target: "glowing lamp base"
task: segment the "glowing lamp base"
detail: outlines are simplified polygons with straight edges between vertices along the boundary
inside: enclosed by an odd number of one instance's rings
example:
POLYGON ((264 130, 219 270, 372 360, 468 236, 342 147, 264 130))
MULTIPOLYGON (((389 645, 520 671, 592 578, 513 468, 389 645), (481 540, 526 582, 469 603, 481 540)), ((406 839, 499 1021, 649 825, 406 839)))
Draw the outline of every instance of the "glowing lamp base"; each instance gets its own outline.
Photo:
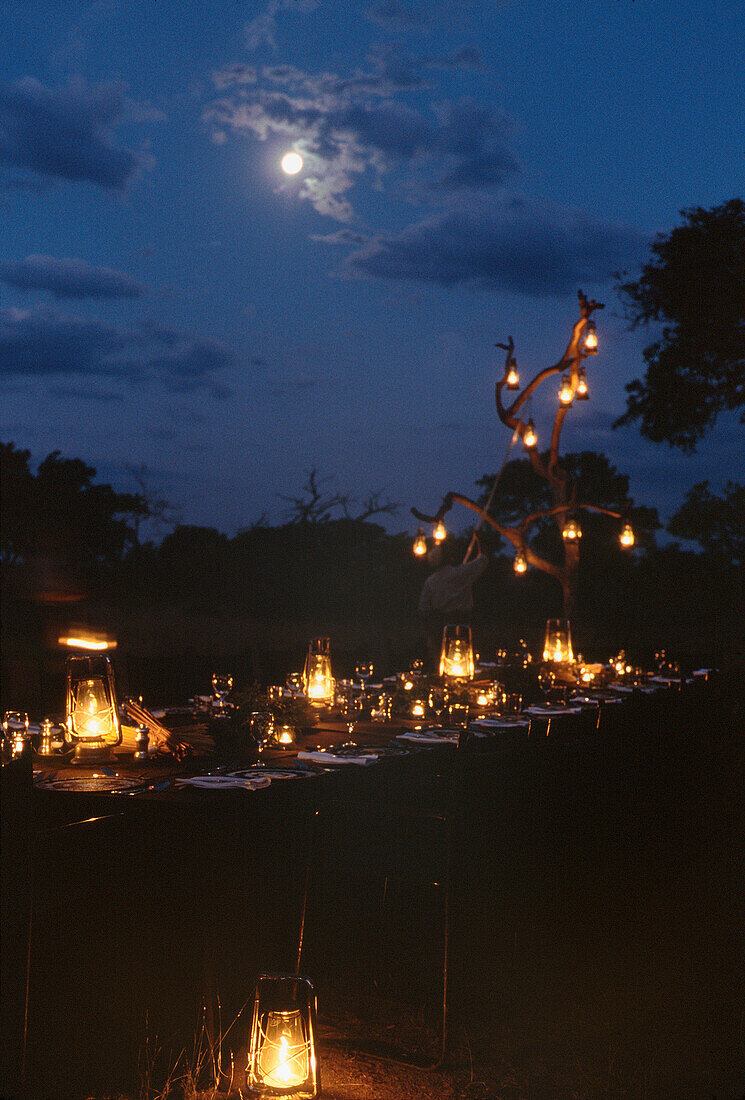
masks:
POLYGON ((71 759, 71 764, 88 765, 111 763, 116 762, 112 747, 104 741, 89 740, 91 741, 78 741, 71 759))

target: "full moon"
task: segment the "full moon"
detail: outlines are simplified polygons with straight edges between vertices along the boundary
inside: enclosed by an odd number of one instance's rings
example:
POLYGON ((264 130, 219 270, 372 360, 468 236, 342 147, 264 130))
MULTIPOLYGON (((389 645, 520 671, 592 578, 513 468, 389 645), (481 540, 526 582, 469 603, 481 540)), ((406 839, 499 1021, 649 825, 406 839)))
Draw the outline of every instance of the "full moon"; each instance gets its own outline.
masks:
POLYGON ((281 167, 285 174, 291 175, 295 175, 300 172, 303 166, 303 159, 301 155, 295 152, 287 152, 283 157, 281 161, 281 167))

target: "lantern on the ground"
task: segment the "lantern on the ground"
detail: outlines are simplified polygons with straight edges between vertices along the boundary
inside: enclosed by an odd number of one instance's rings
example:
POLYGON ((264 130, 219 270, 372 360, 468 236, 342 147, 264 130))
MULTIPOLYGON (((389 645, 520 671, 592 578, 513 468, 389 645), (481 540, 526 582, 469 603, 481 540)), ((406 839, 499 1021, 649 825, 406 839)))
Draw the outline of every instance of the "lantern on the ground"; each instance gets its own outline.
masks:
POLYGON ((543 653, 543 661, 558 664, 565 664, 573 662, 574 658, 573 654, 569 621, 565 619, 548 619, 546 626, 543 653))
POLYGON ((317 1097, 320 1091, 320 1076, 316 1050, 316 994, 308 978, 292 975, 264 975, 260 976, 256 985, 246 1073, 246 1085, 250 1095, 258 1097, 291 1097, 306 1100, 317 1097))
POLYGON ((73 763, 99 763, 113 760, 113 748, 122 742, 122 733, 118 710, 113 667, 108 655, 98 654, 94 656, 69 656, 66 665, 66 726, 69 739, 75 746, 73 763))
POLYGON ((330 640, 327 636, 311 640, 306 658, 303 676, 304 691, 310 704, 323 706, 333 702, 335 693, 335 683, 331 671, 330 640))
POLYGON ((415 556, 421 557, 427 554, 427 546, 425 537, 421 527, 420 528, 414 540, 412 549, 415 556))
POLYGON ((443 632, 439 672, 442 678, 452 681, 459 681, 472 680, 474 676, 474 660, 471 629, 469 625, 463 624, 449 624, 444 627, 443 632))

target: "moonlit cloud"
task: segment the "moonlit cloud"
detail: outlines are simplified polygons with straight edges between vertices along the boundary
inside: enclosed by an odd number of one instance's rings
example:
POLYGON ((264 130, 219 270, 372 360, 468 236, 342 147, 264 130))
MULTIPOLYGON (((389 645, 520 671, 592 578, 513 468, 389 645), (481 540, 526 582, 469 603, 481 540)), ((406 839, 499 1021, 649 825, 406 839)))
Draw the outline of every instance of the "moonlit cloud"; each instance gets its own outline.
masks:
POLYGON ((57 258, 46 255, 31 255, 20 261, 0 263, 0 281, 23 290, 47 290, 59 298, 119 298, 132 299, 141 297, 146 291, 143 285, 125 274, 106 267, 95 267, 80 259, 74 258, 57 258))
POLYGON ((0 375, 4 377, 24 376, 29 379, 50 376, 87 376, 116 377, 124 381, 159 382, 170 390, 192 391, 206 384, 225 393, 215 380, 216 373, 232 365, 232 354, 216 341, 188 337, 172 329, 143 323, 128 329, 96 320, 84 320, 53 310, 36 310, 0 309, 0 375))
POLYGON ((114 82, 90 86, 80 84, 60 89, 49 89, 30 76, 15 83, 0 82, 0 164, 31 170, 42 175, 78 182, 91 182, 105 189, 122 190, 137 172, 141 162, 134 154, 112 144, 112 131, 122 115, 124 99, 122 86, 114 82))
POLYGON ((280 12, 287 11, 303 14, 308 14, 314 11, 318 6, 320 0, 270 0, 265 8, 246 25, 244 37, 247 48, 253 51, 265 45, 273 49, 277 48, 276 36, 277 30, 277 19, 280 12))
POLYGON ((370 276, 390 280, 409 280, 449 286, 462 283, 536 296, 552 296, 570 293, 578 286, 610 282, 619 268, 639 260, 649 241, 636 231, 595 221, 585 216, 540 209, 520 201, 453 209, 422 220, 393 235, 379 235, 346 257, 342 269, 349 274, 370 276))
POLYGON ((265 142, 276 136, 290 142, 305 157, 306 167, 299 196, 309 200, 319 213, 347 222, 353 217, 353 189, 365 176, 371 176, 378 188, 386 185, 451 192, 466 188, 481 190, 503 185, 519 168, 507 145, 508 124, 501 112, 491 105, 464 100, 454 103, 435 101, 426 113, 394 92, 390 77, 375 73, 357 73, 349 78, 331 74, 310 75, 290 66, 266 67, 256 71, 233 66, 215 75, 215 86, 225 94, 208 106, 203 116, 214 134, 241 133, 265 142))

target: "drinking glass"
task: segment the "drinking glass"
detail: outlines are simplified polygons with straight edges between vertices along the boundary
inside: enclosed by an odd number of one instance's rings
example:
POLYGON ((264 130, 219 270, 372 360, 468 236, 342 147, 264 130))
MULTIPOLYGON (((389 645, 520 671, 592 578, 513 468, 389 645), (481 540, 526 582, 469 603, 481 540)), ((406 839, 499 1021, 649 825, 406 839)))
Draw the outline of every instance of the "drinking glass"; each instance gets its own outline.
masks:
POLYGON ((268 711, 251 712, 249 723, 250 733, 257 745, 258 753, 257 766, 265 766, 263 755, 265 747, 273 741, 275 734, 274 717, 272 713, 268 711))
POLYGON ((3 734, 9 748, 10 754, 14 757, 21 755, 28 735, 29 718, 27 713, 16 711, 6 711, 2 722, 3 734))
POLYGON ((357 660, 355 667, 355 674, 361 684, 362 693, 364 694, 366 689, 366 684, 372 676, 374 669, 373 663, 368 660, 357 660))
POLYGON ((302 693, 303 687, 303 682, 302 673, 295 671, 297 672, 290 672, 286 678, 286 685, 293 698, 295 698, 302 693))
POLYGON ((223 710, 227 707, 226 699, 232 689, 233 683, 233 677, 229 674, 223 674, 213 673, 211 680, 213 693, 217 701, 216 706, 218 710, 223 710))
POLYGON ((449 693, 445 687, 437 686, 431 689, 429 695, 429 705, 436 717, 438 724, 442 725, 442 718, 448 705, 449 697, 449 693))

